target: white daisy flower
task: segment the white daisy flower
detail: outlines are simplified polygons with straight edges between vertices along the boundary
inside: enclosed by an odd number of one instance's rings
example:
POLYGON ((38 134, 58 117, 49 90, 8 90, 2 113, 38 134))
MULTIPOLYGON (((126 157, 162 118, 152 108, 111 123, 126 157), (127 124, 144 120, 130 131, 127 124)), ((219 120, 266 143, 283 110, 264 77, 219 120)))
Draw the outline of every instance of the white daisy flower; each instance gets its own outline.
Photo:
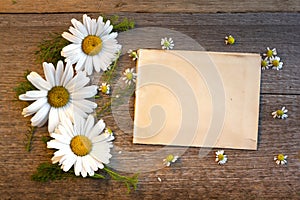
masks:
POLYGON ((276 48, 271 49, 268 47, 267 46, 267 51, 262 55, 270 59, 271 57, 272 59, 272 57, 277 55, 277 51, 276 48))
POLYGON ((166 37, 161 39, 161 43, 162 49, 166 49, 169 50, 174 48, 174 42, 172 38, 168 38, 166 37))
POLYGON ((124 75, 123 80, 124 80, 126 84, 131 85, 132 82, 134 82, 135 84, 137 75, 138 74, 134 73, 134 68, 127 68, 123 74, 124 75))
POLYGON ((105 24, 103 21, 103 17, 99 16, 98 20, 92 19, 85 14, 83 16, 83 24, 75 19, 72 19, 71 21, 74 27, 70 27, 69 30, 72 33, 65 32, 61 35, 66 39, 72 43, 62 49, 61 55, 65 57, 67 62, 76 63, 75 69, 77 72, 80 71, 85 70, 89 76, 91 75, 94 68, 97 73, 101 70, 105 71, 115 59, 119 50, 121 49, 121 45, 119 45, 116 39, 118 34, 115 32, 111 33, 113 27, 108 19, 105 24))
POLYGON ((134 62, 138 57, 138 56, 137 52, 132 50, 133 49, 129 49, 127 53, 129 54, 129 58, 130 56, 134 62))
POLYGON ((284 107, 283 106, 281 110, 279 110, 272 112, 273 118, 275 118, 278 117, 276 118, 286 119, 288 116, 287 112, 289 111, 284 107))
POLYGON ((227 35, 229 36, 226 36, 224 41, 226 45, 233 45, 235 42, 235 38, 231 35, 227 35))
POLYGON ((36 113, 31 119, 32 125, 40 127, 44 125, 48 119, 48 131, 52 132, 61 120, 68 117, 73 119, 74 115, 78 115, 83 117, 87 117, 87 113, 91 113, 97 107, 96 103, 85 99, 88 98, 92 98, 97 92, 97 86, 92 85, 90 86, 85 86, 91 81, 84 72, 79 72, 74 76, 73 68, 71 64, 67 62, 65 69, 62 61, 59 61, 55 70, 52 63, 43 62, 43 67, 46 80, 43 79, 40 75, 35 72, 31 72, 26 78, 39 90, 27 91, 26 93, 19 96, 19 100, 30 101, 36 101, 27 107, 24 108, 22 114, 26 117, 36 113))
POLYGON ((173 154, 169 154, 164 160, 163 158, 163 164, 167 166, 168 166, 172 165, 170 164, 176 162, 179 157, 180 156, 174 156, 173 154))
POLYGON ((224 150, 220 150, 216 152, 214 153, 216 153, 216 157, 215 161, 219 163, 217 164, 225 164, 227 161, 227 155, 224 154, 224 150))
POLYGON ((282 69, 283 65, 283 62, 280 61, 280 57, 276 56, 271 58, 270 59, 270 63, 272 67, 272 69, 274 69, 278 70, 282 69))
POLYGON ((105 129, 105 124, 102 119, 96 123, 93 116, 89 115, 87 119, 80 117, 76 117, 73 124, 69 118, 67 118, 62 121, 55 130, 55 131, 49 135, 54 139, 48 142, 47 143, 47 148, 53 148, 57 150, 51 160, 53 164, 58 163, 60 164, 62 169, 66 172, 73 166, 74 166, 75 175, 79 177, 80 173, 83 177, 89 176, 93 176, 95 171, 104 168, 104 164, 108 164, 111 157, 110 150, 113 146, 112 141, 115 137, 109 137, 101 132, 105 129))
POLYGON ((271 65, 268 58, 266 57, 263 59, 261 59, 261 64, 262 70, 264 70, 269 69, 269 68, 271 65))
POLYGON ((283 165, 287 164, 287 157, 289 157, 283 154, 278 154, 278 155, 274 157, 274 162, 275 160, 276 164, 280 165, 279 164, 283 165))
POLYGON ((110 85, 105 82, 106 83, 102 83, 101 86, 97 89, 104 94, 110 94, 110 85))

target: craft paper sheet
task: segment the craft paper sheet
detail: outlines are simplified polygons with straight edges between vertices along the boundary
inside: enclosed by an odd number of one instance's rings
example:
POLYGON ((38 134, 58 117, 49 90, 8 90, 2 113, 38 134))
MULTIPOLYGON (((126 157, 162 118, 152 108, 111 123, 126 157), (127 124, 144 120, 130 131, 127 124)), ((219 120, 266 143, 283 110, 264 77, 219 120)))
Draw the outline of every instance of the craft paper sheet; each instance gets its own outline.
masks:
POLYGON ((259 54, 231 53, 196 51, 154 50, 140 49, 138 53, 139 57, 137 63, 137 76, 133 142, 141 144, 153 144, 183 146, 208 147, 212 147, 257 150, 259 107, 260 81, 260 75, 261 71, 259 54))

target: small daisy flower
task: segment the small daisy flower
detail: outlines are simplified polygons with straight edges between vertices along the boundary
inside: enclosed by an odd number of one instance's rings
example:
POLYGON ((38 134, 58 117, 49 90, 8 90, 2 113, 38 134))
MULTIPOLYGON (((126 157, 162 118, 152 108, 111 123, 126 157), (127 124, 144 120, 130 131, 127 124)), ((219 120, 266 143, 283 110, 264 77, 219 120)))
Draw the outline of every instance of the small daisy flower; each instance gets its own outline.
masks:
POLYGON ((174 48, 174 42, 172 38, 168 38, 166 37, 161 39, 161 43, 162 49, 166 49, 169 50, 174 48))
POLYGON ((65 31, 61 36, 66 39, 72 43, 63 48, 61 54, 64 57, 66 57, 66 62, 70 62, 75 65, 76 72, 85 70, 90 76, 95 68, 95 72, 106 71, 110 65, 116 58, 121 46, 116 39, 118 35, 116 32, 111 33, 113 27, 108 19, 104 24, 103 17, 99 16, 97 20, 96 19, 92 19, 85 14, 83 16, 83 23, 73 18, 71 22, 73 26, 69 28, 70 33, 65 31))
POLYGON ((284 62, 280 61, 280 57, 276 56, 271 58, 270 59, 270 63, 272 67, 272 69, 274 69, 278 70, 282 69, 283 65, 283 63, 284 62))
POLYGON ((134 70, 134 68, 129 69, 131 68, 127 68, 123 74, 124 75, 123 80, 124 80, 126 84, 131 85, 132 82, 134 82, 135 84, 137 75, 138 74, 134 73, 135 68, 134 70))
POLYGON ((269 60, 266 56, 264 59, 261 59, 261 64, 262 70, 264 70, 269 69, 269 68, 271 65, 269 60))
POLYGON ((283 106, 281 110, 279 110, 272 112, 273 118, 277 118, 276 117, 278 118, 285 119, 289 116, 287 114, 288 110, 284 107, 283 106))
POLYGON ((105 82, 106 83, 102 83, 101 86, 97 89, 104 94, 110 94, 110 85, 105 82))
POLYGON ((264 56, 270 59, 271 58, 274 56, 278 55, 277 54, 276 48, 270 49, 268 46, 267 49, 265 53, 263 53, 263 57, 264 56))
POLYGON ((76 117, 73 124, 69 118, 67 118, 62 121, 55 130, 54 132, 50 133, 50 137, 55 138, 47 143, 47 148, 56 149, 57 150, 51 160, 53 164, 58 163, 65 172, 69 171, 72 166, 74 166, 74 171, 76 176, 82 175, 84 177, 88 176, 93 176, 95 171, 104 168, 104 164, 108 164, 111 157, 110 150, 113 146, 112 142, 111 142, 114 138, 102 133, 105 127, 105 124, 102 119, 95 124, 94 116, 90 115, 85 119, 81 117, 76 117))
POLYGON ((176 162, 179 157, 180 156, 174 156, 173 154, 169 154, 164 160, 163 158, 163 164, 167 166, 168 166, 172 165, 170 164, 176 162))
POLYGON ((73 66, 67 62, 65 69, 63 62, 59 61, 55 70, 53 63, 43 63, 43 68, 46 80, 41 77, 37 72, 32 72, 26 77, 38 90, 29 91, 19 96, 19 99, 25 101, 36 101, 24 109, 22 113, 25 117, 35 114, 31 119, 32 126, 42 127, 48 120, 48 131, 52 132, 61 120, 68 117, 73 119, 75 115, 78 115, 85 118, 97 107, 96 103, 85 99, 90 98, 95 96, 97 92, 97 85, 86 86, 91 81, 84 72, 79 72, 74 76, 73 66))
POLYGON ((235 42, 235 38, 231 35, 227 36, 225 38, 225 44, 228 45, 233 45, 235 42))
POLYGON ((114 139, 114 135, 112 130, 110 128, 106 128, 104 132, 104 134, 108 137, 106 138, 111 138, 112 141, 114 139))
POLYGON ((224 154, 224 150, 218 150, 218 151, 214 153, 216 153, 216 157, 215 161, 219 163, 217 164, 220 164, 221 165, 226 163, 227 161, 227 155, 224 154))
POLYGON ((129 54, 129 58, 130 56, 134 62, 138 57, 138 56, 137 52, 130 49, 129 49, 127 53, 129 54))
POLYGON ((274 157, 274 162, 275 160, 276 164, 280 165, 279 164, 283 165, 287 164, 287 157, 289 157, 283 154, 278 154, 278 155, 274 157))

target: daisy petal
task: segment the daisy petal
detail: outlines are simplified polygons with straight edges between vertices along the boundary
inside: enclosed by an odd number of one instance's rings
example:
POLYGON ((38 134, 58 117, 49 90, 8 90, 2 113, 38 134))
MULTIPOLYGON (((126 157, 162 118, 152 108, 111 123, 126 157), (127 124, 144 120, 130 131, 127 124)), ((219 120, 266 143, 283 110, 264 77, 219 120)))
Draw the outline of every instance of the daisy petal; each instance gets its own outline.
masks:
POLYGON ((103 120, 99 120, 96 125, 95 125, 87 136, 91 139, 95 137, 101 133, 102 133, 105 127, 105 124, 103 120))
POLYGON ((42 98, 38 99, 38 100, 34 102, 30 105, 28 107, 24 108, 22 113, 24 116, 25 117, 26 117, 35 113, 43 107, 47 102, 47 98, 42 98))
POLYGON ((36 126, 40 127, 44 125, 45 121, 45 119, 49 118, 48 117, 48 114, 50 109, 50 105, 49 104, 45 104, 35 115, 31 118, 32 126, 36 126))
POLYGON ((90 98, 96 95, 97 93, 97 89, 98 87, 94 85, 90 85, 92 86, 88 86, 81 89, 77 91, 72 94, 71 93, 71 98, 74 99, 90 98))
POLYGON ((71 42, 79 44, 82 42, 82 39, 77 37, 77 36, 71 34, 67 32, 63 32, 62 37, 66 39, 71 42))
POLYGON ((78 176, 79 176, 82 169, 82 160, 80 156, 78 156, 76 161, 75 164, 74 168, 75 172, 75 175, 78 176))
POLYGON ((27 78, 37 89, 42 90, 47 90, 47 91, 51 89, 51 87, 50 83, 49 83, 43 79, 40 75, 35 72, 31 72, 27 77, 27 78))
POLYGON ((48 63, 44 62, 43 64, 43 68, 46 79, 50 84, 52 88, 53 87, 56 85, 55 82, 55 69, 52 63, 48 63))
POLYGON ((60 81, 62 78, 64 69, 64 65, 62 61, 60 61, 62 60, 58 61, 55 74, 55 86, 59 86, 61 84, 60 81))
POLYGON ((59 123, 59 118, 58 109, 53 107, 50 110, 49 114, 48 127, 48 132, 52 133, 59 123))

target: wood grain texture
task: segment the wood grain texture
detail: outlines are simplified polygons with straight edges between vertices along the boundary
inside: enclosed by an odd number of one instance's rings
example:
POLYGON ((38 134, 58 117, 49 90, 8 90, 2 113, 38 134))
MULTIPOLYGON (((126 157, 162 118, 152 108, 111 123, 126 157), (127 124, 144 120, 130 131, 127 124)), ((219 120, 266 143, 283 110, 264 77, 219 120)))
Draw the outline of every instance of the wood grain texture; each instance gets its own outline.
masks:
POLYGON ((33 2, 26 0, 2 0, 0 7, 0 13, 54 13, 77 12, 99 12, 103 13, 126 12, 139 12, 162 13, 160 12, 168 13, 173 12, 196 13, 215 13, 249 12, 296 12, 300 11, 300 2, 297 0, 286 0, 282 1, 278 0, 246 1, 248 0, 225 0, 227 1, 215 0, 208 1, 202 0, 169 0, 165 1, 151 0, 141 0, 137 1, 131 0, 112 0, 108 1, 98 0, 89 0, 85 1, 75 0, 68 0, 60 1, 56 0, 52 1, 44 0, 37 0, 33 2))
MULTIPOLYGON (((284 94, 300 94, 300 74, 298 60, 300 49, 300 14, 279 14, 208 14, 204 15, 200 14, 143 14, 122 14, 121 17, 124 16, 135 19, 138 28, 152 26, 162 27, 178 31, 196 40, 205 50, 212 51, 263 53, 267 47, 277 48, 278 54, 284 62, 284 68, 280 71, 271 70, 263 71, 261 93, 284 94), (229 34, 233 34, 236 39, 236 45, 230 46, 224 45, 224 37, 229 34), (269 21, 261 20, 263 19, 270 19, 269 21)), ((54 32, 61 33, 67 30, 70 25, 70 18, 74 18, 81 20, 82 14, 47 14, 41 15, 37 14, 17 15, 10 15, 4 14, 0 16, 0 25, 2 37, 0 52, 3 59, 11 54, 21 55, 14 52, 17 50, 22 50, 25 57, 33 57, 30 63, 26 64, 27 68, 32 70, 33 65, 38 66, 31 62, 35 59, 32 54, 37 49, 37 45, 43 38, 47 38, 47 34, 54 32), (11 35, 15 36, 13 40, 9 39, 11 35)), ((10 65, 16 60, 5 60, 0 65, 10 65)), ((90 15, 96 17, 96 12, 90 15)))
MULTIPOLYGON (((129 103, 125 102, 115 109, 121 113, 118 117, 122 122, 121 126, 114 116, 105 116, 104 121, 115 131, 114 154, 112 164, 117 162, 121 165, 131 164, 132 169, 145 168, 154 170, 140 173, 138 190, 126 196, 126 188, 121 184, 113 180, 69 179, 44 183, 38 183, 30 180, 30 175, 35 172, 36 168, 40 163, 49 161, 51 154, 41 140, 42 136, 48 135, 46 126, 37 130, 33 144, 33 150, 29 153, 25 151, 24 145, 25 135, 30 118, 25 118, 21 115, 21 111, 25 104, 15 100, 15 95, 12 89, 18 82, 22 80, 24 71, 28 69, 42 73, 41 63, 36 63, 34 53, 40 41, 51 32, 62 32, 68 29, 72 17, 81 18, 81 14, 75 13, 68 14, 0 14, 0 74, 0 153, 1 157, 0 168, 0 189, 1 199, 164 199, 299 199, 300 155, 300 130, 299 126, 300 114, 300 70, 299 66, 300 38, 300 13, 285 13, 209 14, 171 14, 121 13, 121 16, 131 17, 135 19, 138 28, 152 26, 163 27, 182 32, 193 38, 207 50, 215 51, 262 52, 267 46, 276 47, 285 64, 282 71, 267 70, 262 73, 258 151, 226 150, 229 159, 227 164, 223 166, 217 165, 214 160, 214 149, 208 149, 205 157, 199 157, 199 148, 187 148, 181 158, 172 167, 155 170, 162 160, 154 156, 147 158, 148 162, 134 163, 135 158, 126 152, 134 153, 142 157, 148 155, 147 152, 156 152, 163 148, 162 146, 142 145, 132 145, 132 127, 130 118, 133 114, 134 97, 129 98, 129 103), (285 120, 274 120, 271 115, 272 111, 280 108, 285 105, 289 110, 289 118, 285 120), (289 156, 287 166, 277 166, 272 158, 279 153, 283 153, 289 156), (223 39, 225 35, 230 33, 236 36, 237 44, 233 46, 225 46, 223 39), (157 181, 157 177, 161 178, 162 182, 157 181)), ((119 71, 120 77, 125 68, 134 65, 127 56, 123 56, 119 71)), ((181 148, 173 148, 174 153, 181 148)), ((98 13, 92 13, 93 17, 98 13)))

